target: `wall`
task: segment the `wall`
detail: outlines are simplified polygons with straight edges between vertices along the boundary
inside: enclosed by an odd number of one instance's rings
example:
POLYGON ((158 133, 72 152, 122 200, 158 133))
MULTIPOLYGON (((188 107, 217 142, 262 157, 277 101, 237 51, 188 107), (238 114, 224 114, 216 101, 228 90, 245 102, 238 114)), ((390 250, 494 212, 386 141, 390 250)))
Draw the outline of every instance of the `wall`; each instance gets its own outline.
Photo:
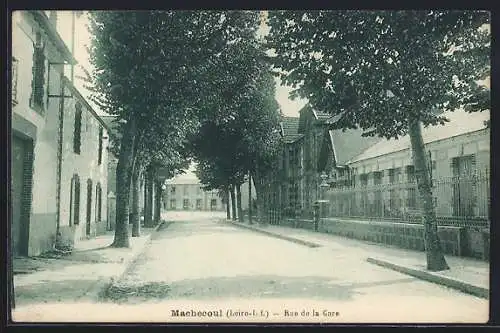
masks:
POLYGON ((61 228, 72 241, 76 241, 87 238, 86 230, 87 212, 87 182, 90 178, 92 183, 90 221, 91 225, 90 238, 107 230, 107 200, 108 152, 107 148, 109 139, 103 139, 102 158, 100 165, 98 162, 99 128, 103 128, 103 138, 109 136, 106 130, 79 97, 72 90, 68 89, 67 94, 73 94, 73 98, 65 100, 63 163, 61 179, 61 228), (70 220, 71 198, 71 189, 72 177, 76 174, 80 177, 80 210, 74 214, 79 214, 79 224, 74 226, 70 220), (81 136, 80 154, 75 153, 73 147, 75 123, 76 103, 80 103, 82 107, 81 136), (101 188, 101 220, 97 222, 97 214, 96 195, 98 182, 101 188))
MULTIPOLYGON (((13 111, 19 119, 23 119, 36 129, 36 138, 33 142, 33 164, 32 199, 29 216, 29 242, 28 255, 36 255, 51 249, 55 241, 56 225, 56 185, 57 153, 58 103, 48 99, 47 80, 53 85, 59 85, 59 74, 62 70, 61 66, 52 65, 49 72, 49 62, 61 62, 61 57, 54 45, 34 20, 28 12, 15 11, 12 17, 12 55, 18 62, 16 103, 13 107, 13 111), (42 32, 42 40, 46 42, 45 53, 45 77, 44 98, 45 110, 37 111, 33 110, 30 105, 33 59, 34 48, 33 43, 37 31, 42 32)), ((18 125, 13 120, 13 127, 18 125)))
MULTIPOLYGON (((453 169, 451 165, 453 158, 470 155, 475 155, 475 170, 478 176, 477 178, 470 178, 470 195, 476 196, 474 216, 486 217, 488 213, 489 197, 489 168, 490 150, 489 139, 490 133, 489 129, 485 129, 428 143, 425 146, 426 151, 430 152, 433 163, 432 174, 434 185, 433 194, 436 206, 436 212, 438 216, 451 216, 457 213, 453 211, 455 203, 453 193, 454 187, 459 186, 457 180, 453 178, 453 169)), ((349 164, 355 175, 356 186, 361 185, 360 176, 368 173, 368 186, 373 185, 373 171, 383 171, 383 175, 381 185, 390 183, 388 170, 392 168, 401 168, 400 180, 394 184, 398 183, 402 184, 407 182, 406 166, 412 165, 411 153, 409 149, 406 149, 377 157, 349 164)), ((411 192, 418 202, 418 194, 415 186, 407 191, 399 191, 404 203, 411 192)), ((389 201, 389 191, 385 188, 383 201, 389 201)), ((328 192, 330 197, 335 196, 338 191, 331 188, 328 192)), ((374 197, 369 192, 366 197, 371 203, 374 197)), ((362 193, 358 191, 357 198, 359 203, 362 193)), ((469 181, 467 178, 461 181, 469 181)), ((469 187, 464 186, 466 191, 469 187)))
POLYGON ((184 198, 189 200, 189 206, 187 210, 194 210, 211 211, 211 200, 215 198, 216 202, 215 210, 224 210, 225 208, 220 197, 217 195, 217 191, 207 191, 199 190, 201 185, 199 184, 167 184, 163 199, 166 203, 167 210, 184 210, 183 202, 184 198), (202 199, 202 205, 201 209, 196 209, 196 199, 202 199), (171 200, 175 198, 175 207, 171 207, 171 200), (175 187, 175 194, 172 194, 172 187, 175 187))

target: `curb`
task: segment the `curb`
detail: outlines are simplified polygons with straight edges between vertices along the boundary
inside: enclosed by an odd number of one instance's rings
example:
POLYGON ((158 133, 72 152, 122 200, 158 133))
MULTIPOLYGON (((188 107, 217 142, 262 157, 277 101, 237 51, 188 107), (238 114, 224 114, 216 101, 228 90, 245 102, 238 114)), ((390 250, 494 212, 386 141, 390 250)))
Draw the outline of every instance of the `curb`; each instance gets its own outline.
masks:
POLYGON ((143 244, 138 248, 136 253, 131 256, 129 260, 125 261, 123 264, 114 276, 108 278, 106 282, 101 281, 97 281, 94 286, 89 289, 85 294, 78 298, 90 297, 95 300, 100 300, 103 298, 114 283, 116 281, 120 279, 127 271, 130 265, 135 262, 150 241, 152 237, 158 230, 166 221, 162 220, 161 222, 156 225, 151 233, 147 235, 145 240, 143 244))
POLYGON ((486 299, 489 299, 489 289, 487 288, 476 286, 466 282, 456 279, 449 278, 426 271, 414 269, 399 265, 387 261, 368 257, 367 262, 396 271, 424 280, 441 285, 475 296, 486 299))
POLYGON ((244 228, 257 232, 261 233, 280 239, 303 245, 313 248, 321 247, 322 245, 320 244, 291 237, 282 235, 251 226, 229 221, 232 224, 236 226, 244 228))

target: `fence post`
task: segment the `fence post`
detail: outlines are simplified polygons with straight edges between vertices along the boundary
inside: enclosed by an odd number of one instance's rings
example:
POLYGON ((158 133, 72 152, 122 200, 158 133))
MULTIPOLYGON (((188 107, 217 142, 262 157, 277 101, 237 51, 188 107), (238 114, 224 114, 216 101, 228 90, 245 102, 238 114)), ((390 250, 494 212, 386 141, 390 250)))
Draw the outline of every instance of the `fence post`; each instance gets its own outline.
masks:
POLYGON ((108 205, 107 203, 108 211, 108 231, 114 230, 116 219, 116 198, 115 194, 111 191, 108 195, 108 205))

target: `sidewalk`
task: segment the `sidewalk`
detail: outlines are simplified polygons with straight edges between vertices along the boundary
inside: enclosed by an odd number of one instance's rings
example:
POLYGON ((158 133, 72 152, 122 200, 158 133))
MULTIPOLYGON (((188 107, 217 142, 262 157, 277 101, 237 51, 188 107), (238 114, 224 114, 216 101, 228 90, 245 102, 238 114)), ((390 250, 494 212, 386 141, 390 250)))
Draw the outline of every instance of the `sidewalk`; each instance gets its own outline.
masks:
POLYGON ((489 262, 467 258, 451 256, 445 256, 450 269, 445 271, 437 272, 431 272, 426 270, 426 257, 424 252, 410 250, 369 242, 352 239, 325 233, 321 233, 308 230, 281 226, 242 223, 231 221, 226 221, 237 226, 246 228, 275 237, 311 247, 322 247, 337 251, 348 251, 371 263, 401 272, 415 277, 462 291, 483 298, 489 298, 489 262))
POLYGON ((143 250, 149 241, 152 235, 162 224, 162 223, 153 228, 141 228, 141 237, 131 237, 129 231, 130 248, 113 248, 109 247, 114 238, 114 231, 110 231, 103 235, 98 236, 92 239, 82 241, 77 244, 71 254, 56 257, 44 256, 14 259, 14 280, 16 304, 14 311, 27 305, 34 305, 44 303, 59 303, 79 301, 86 301, 93 302, 98 300, 101 291, 122 275, 129 265, 143 250))

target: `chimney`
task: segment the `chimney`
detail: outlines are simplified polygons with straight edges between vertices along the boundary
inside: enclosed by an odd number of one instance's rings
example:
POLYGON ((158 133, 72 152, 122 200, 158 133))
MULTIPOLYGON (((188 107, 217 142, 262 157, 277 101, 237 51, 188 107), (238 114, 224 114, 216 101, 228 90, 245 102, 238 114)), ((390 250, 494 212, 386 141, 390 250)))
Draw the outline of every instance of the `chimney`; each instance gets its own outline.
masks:
POLYGON ((52 25, 56 28, 57 26, 57 11, 50 11, 49 14, 49 20, 52 25))

